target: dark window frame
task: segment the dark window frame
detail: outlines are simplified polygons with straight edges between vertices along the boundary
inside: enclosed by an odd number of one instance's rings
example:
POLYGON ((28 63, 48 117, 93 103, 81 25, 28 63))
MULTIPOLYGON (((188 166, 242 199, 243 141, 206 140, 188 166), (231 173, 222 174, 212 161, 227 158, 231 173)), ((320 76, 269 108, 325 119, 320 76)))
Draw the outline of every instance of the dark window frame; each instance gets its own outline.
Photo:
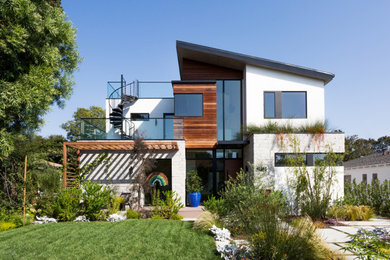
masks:
POLYGON ((307 91, 264 91, 263 94, 263 115, 264 119, 306 119, 308 118, 307 91), (284 93, 304 93, 305 95, 305 117, 293 117, 291 118, 282 116, 283 107, 283 103, 282 94, 284 93), (274 105, 275 117, 266 117, 266 109, 265 94, 268 93, 274 93, 274 105))
MULTIPOLYGON (((304 155, 305 157, 305 166, 309 167, 313 167, 317 165, 315 165, 314 155, 327 154, 325 153, 300 153, 297 155, 304 155)), ((274 166, 277 167, 292 167, 289 165, 276 165, 276 156, 279 155, 287 154, 288 155, 296 155, 296 153, 274 153, 274 166)), ((340 160, 340 164, 334 167, 337 167, 342 166, 342 162, 340 160)))
POLYGON ((174 116, 179 117, 203 117, 204 113, 204 100, 203 93, 178 93, 174 94, 174 116), (194 115, 196 116, 190 115, 177 115, 176 112, 176 96, 178 95, 201 95, 201 111, 201 115, 194 115))
POLYGON ((130 119, 133 121, 148 121, 150 118, 150 114, 148 113, 131 113, 130 115, 130 119), (135 115, 147 115, 147 118, 137 118, 132 116, 135 115))

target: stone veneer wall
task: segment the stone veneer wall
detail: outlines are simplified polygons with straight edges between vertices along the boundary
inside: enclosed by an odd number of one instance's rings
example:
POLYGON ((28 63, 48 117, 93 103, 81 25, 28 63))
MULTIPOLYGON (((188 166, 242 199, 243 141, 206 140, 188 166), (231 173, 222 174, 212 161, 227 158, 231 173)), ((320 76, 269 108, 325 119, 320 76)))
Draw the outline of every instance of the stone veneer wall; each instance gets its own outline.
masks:
MULTIPOLYGON (((289 167, 275 167, 275 153, 290 153, 294 152, 291 146, 291 139, 295 137, 299 144, 299 151, 302 153, 323 153, 327 152, 331 149, 334 153, 344 153, 344 134, 340 133, 326 133, 322 135, 304 134, 285 134, 281 135, 277 134, 253 134, 250 138, 250 143, 244 149, 244 162, 246 166, 252 164, 256 166, 261 164, 267 167, 270 174, 273 175, 275 189, 282 190, 287 196, 292 197, 292 192, 288 187, 288 178, 292 173, 289 167), (284 145, 280 145, 282 141, 284 145)), ((337 175, 332 195, 333 195, 333 200, 344 195, 344 166, 340 166, 336 167, 337 175)), ((314 167, 308 167, 309 170, 314 167)))

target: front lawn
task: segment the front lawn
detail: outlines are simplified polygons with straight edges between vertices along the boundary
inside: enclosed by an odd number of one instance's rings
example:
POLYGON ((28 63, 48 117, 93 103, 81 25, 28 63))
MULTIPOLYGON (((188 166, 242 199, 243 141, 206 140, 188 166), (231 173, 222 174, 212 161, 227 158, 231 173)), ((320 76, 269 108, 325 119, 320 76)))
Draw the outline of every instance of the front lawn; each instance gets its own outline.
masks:
POLYGON ((214 239, 210 236, 192 229, 192 222, 142 219, 140 220, 128 220, 116 223, 104 222, 76 223, 71 222, 36 225, 29 226, 8 231, 0 232, 0 259, 40 259, 44 258, 71 259, 150 259, 219 259, 216 251, 214 239))

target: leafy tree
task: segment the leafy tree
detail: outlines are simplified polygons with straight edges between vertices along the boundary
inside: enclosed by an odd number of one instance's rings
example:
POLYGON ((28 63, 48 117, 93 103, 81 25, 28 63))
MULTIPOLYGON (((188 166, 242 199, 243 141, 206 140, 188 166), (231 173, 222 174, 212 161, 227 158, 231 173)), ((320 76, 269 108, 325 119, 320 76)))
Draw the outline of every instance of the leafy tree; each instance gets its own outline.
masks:
POLYGON ((349 136, 345 138, 345 152, 344 161, 347 161, 371 154, 375 152, 379 152, 390 147, 390 136, 384 136, 377 139, 377 140, 369 138, 369 139, 360 138, 356 135, 352 135, 354 136, 349 136))
POLYGON ((23 195, 23 181, 24 161, 25 155, 28 155, 27 173, 27 201, 37 200, 35 191, 39 191, 47 193, 55 193, 60 186, 60 179, 61 171, 47 163, 49 162, 61 163, 62 157, 62 144, 65 139, 61 136, 52 136, 45 138, 38 136, 27 136, 19 134, 15 140, 14 146, 15 148, 9 155, 6 160, 2 161, 0 166, 0 207, 13 208, 20 208, 23 195))
POLYGON ((4 158, 14 149, 13 144, 18 133, 24 134, 36 130, 43 122, 42 116, 49 110, 52 103, 62 107, 65 99, 69 98, 72 91, 72 74, 77 68, 80 59, 76 42, 76 30, 68 20, 58 0, 1 0, 0 17, 0 129, 0 159, 4 158))
POLYGON ((60 126, 67 132, 67 139, 71 141, 75 140, 80 139, 81 135, 81 126, 83 122, 86 129, 90 129, 92 131, 86 131, 87 133, 90 132, 92 133, 94 129, 98 129, 103 132, 105 132, 105 111, 103 108, 96 106, 92 106, 88 108, 78 108, 76 112, 73 115, 73 119, 68 121, 60 126), (92 118, 90 119, 83 121, 82 118, 92 118))

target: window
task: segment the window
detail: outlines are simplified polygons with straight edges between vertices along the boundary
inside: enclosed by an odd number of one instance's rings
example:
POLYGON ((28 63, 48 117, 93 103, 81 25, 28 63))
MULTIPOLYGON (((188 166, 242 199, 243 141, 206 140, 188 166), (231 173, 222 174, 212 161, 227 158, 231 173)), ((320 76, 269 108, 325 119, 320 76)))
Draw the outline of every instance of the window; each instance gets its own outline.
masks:
POLYGON ((145 121, 149 119, 149 114, 147 113, 131 113, 131 119, 134 121, 145 121))
POLYGON ((173 120, 174 115, 170 113, 164 113, 164 139, 174 139, 174 126, 173 128, 174 118, 173 120))
MULTIPOLYGON (((298 155, 298 156, 302 156, 303 163, 307 166, 317 166, 321 164, 321 162, 325 161, 326 163, 327 158, 327 154, 325 153, 311 153, 303 154, 303 153, 298 155)), ((295 154, 283 153, 276 153, 275 156, 275 166, 278 167, 290 166, 289 161, 290 158, 296 159, 297 155, 295 154)), ((342 160, 341 162, 340 158, 336 158, 336 162, 335 160, 336 165, 334 166, 341 166, 342 164, 342 160)), ((333 160, 335 159, 331 158, 329 159, 333 160)))
POLYGON ((372 181, 376 182, 376 181, 378 178, 378 174, 377 173, 373 173, 372 176, 372 181))
POLYGON ((303 160, 303 163, 306 164, 307 162, 307 158, 306 154, 298 154, 300 155, 295 154, 281 153, 276 153, 275 156, 275 166, 278 167, 290 166, 289 161, 289 159, 297 160, 295 159, 303 160), (299 156, 300 158, 297 157, 299 156))
POLYGON ((241 114, 241 80, 217 80, 217 139, 226 141, 239 140, 241 139, 241 127, 242 123, 241 114))
POLYGON ((307 103, 306 92, 302 91, 286 91, 282 92, 278 91, 279 92, 264 92, 264 118, 307 118, 307 103))
POLYGON ((212 159, 213 157, 213 151, 211 150, 201 150, 187 149, 186 152, 186 158, 189 159, 212 159))
POLYGON ((362 174, 362 182, 367 183, 367 174, 362 174))
POLYGON ((274 118, 276 117, 275 112, 275 93, 273 92, 265 92, 264 95, 265 108, 265 112, 264 117, 267 118, 274 118))
POLYGON ((351 181, 351 175, 345 175, 344 178, 344 183, 350 183, 351 181))
POLYGON ((203 94, 175 94, 175 102, 174 106, 175 110, 175 116, 203 116, 203 94))

